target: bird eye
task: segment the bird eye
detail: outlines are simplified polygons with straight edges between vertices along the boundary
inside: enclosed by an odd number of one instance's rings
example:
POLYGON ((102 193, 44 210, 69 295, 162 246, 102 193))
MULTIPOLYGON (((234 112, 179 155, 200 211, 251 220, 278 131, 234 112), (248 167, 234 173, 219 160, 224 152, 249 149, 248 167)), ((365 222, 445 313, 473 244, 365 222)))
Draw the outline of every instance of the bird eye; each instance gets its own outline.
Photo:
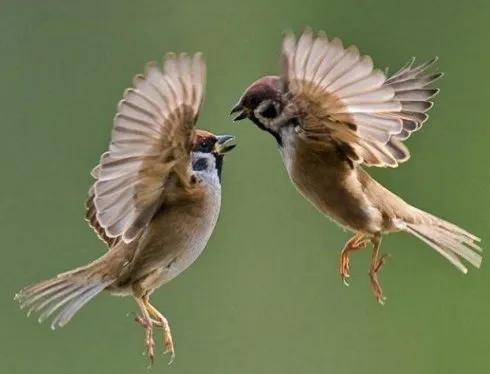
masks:
POLYGON ((199 142, 195 150, 199 152, 208 153, 210 153, 211 152, 213 148, 213 144, 211 141, 207 140, 201 140, 203 141, 199 142))

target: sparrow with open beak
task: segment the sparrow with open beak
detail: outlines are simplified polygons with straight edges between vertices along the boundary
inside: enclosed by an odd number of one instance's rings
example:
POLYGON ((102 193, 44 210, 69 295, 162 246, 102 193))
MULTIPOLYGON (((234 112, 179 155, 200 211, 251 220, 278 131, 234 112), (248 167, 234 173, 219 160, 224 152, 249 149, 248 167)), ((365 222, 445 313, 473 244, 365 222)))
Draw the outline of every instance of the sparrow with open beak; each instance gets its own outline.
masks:
POLYGON ((385 299, 378 278, 378 273, 385 261, 385 255, 379 254, 382 234, 391 232, 404 231, 416 236, 438 252, 464 273, 468 272, 461 258, 478 268, 481 262, 479 238, 457 226, 411 206, 370 177, 362 166, 395 167, 409 159, 409 153, 403 142, 415 131, 419 130, 428 117, 426 112, 433 106, 429 100, 439 92, 429 86, 443 74, 431 74, 426 71, 437 59, 414 67, 414 59, 388 78, 381 70, 374 70, 371 58, 361 54, 355 46, 344 48, 341 41, 336 38, 329 40, 323 32, 315 34, 307 28, 296 43, 294 35, 288 32, 284 37, 281 56, 282 76, 265 76, 248 87, 232 111, 235 121, 247 118, 276 139, 285 166, 292 181, 304 197, 323 213, 329 216, 342 226, 354 232, 354 236, 347 242, 340 255, 340 275, 346 284, 349 277, 349 255, 371 243, 373 250, 369 272, 370 280, 376 299, 382 304, 385 299))
POLYGON ((95 182, 90 189, 86 209, 86 220, 110 249, 105 255, 85 266, 59 275, 54 278, 25 288, 16 295, 16 299, 31 313, 40 313, 40 322, 53 316, 51 328, 62 327, 89 301, 104 290, 112 294, 133 297, 142 313, 135 318, 146 328, 146 352, 152 362, 154 355, 153 326, 160 327, 163 332, 165 350, 174 358, 174 346, 168 321, 150 302, 152 292, 178 275, 193 263, 203 250, 213 231, 219 215, 221 199, 221 173, 224 155, 235 147, 233 136, 218 136, 195 128, 202 100, 205 81, 205 63, 200 53, 193 56, 168 54, 164 61, 162 70, 156 63, 147 64, 145 74, 134 77, 134 87, 126 90, 115 117, 109 150, 102 155, 100 162, 92 172, 95 182))

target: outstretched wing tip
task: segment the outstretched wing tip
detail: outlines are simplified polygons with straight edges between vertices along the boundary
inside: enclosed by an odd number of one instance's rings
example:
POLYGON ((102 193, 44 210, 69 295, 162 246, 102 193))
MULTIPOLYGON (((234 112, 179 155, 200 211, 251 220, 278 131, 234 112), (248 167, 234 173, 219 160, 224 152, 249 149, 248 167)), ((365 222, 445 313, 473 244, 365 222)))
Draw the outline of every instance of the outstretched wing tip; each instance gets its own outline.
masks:
POLYGON ((345 141, 356 141, 356 136, 350 136, 344 133, 351 131, 362 139, 357 148, 365 157, 365 165, 394 167, 410 158, 408 149, 400 142, 409 137, 410 133, 419 129, 429 116, 425 113, 433 107, 431 99, 439 93, 439 89, 430 87, 433 82, 442 77, 442 73, 428 74, 424 73, 438 61, 437 56, 426 62, 416 66, 414 56, 400 69, 389 78, 385 72, 375 68, 371 56, 361 55, 357 46, 351 45, 345 48, 340 38, 327 39, 322 32, 315 33, 306 27, 298 40, 289 34, 284 35, 283 48, 283 87, 287 88, 300 112, 308 113, 308 119, 304 118, 302 122, 306 130, 318 129, 318 123, 322 123, 327 132, 343 136, 345 141), (350 124, 355 125, 353 129, 345 125, 350 124))
POLYGON ((109 244, 121 239, 125 242, 133 241, 148 223, 164 197, 165 182, 175 170, 176 177, 186 177, 190 172, 190 153, 195 123, 203 96, 205 75, 205 64, 203 54, 197 53, 191 57, 184 53, 178 55, 173 52, 166 54, 161 65, 153 61, 145 64, 144 73, 133 77, 133 87, 126 89, 117 107, 109 150, 101 156, 94 183, 87 204, 87 220, 105 242, 109 244))

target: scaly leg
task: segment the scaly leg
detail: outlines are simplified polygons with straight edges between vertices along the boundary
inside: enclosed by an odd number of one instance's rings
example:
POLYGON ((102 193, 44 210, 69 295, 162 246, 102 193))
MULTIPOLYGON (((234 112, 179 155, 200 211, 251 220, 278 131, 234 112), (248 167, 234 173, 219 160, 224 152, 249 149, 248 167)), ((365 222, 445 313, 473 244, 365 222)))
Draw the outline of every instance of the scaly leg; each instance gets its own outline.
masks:
POLYGON ((135 298, 136 301, 141 311, 141 316, 138 316, 134 319, 144 327, 146 331, 145 340, 146 351, 147 355, 150 360, 150 364, 153 364, 154 358, 154 345, 155 345, 153 337, 153 326, 154 322, 151 317, 147 309, 144 301, 144 297, 140 298, 135 298))
POLYGON ((163 331, 163 337, 164 341, 165 353, 170 353, 171 357, 170 358, 169 364, 171 364, 175 357, 175 353, 173 341, 170 326, 167 320, 149 301, 149 297, 145 296, 143 299, 148 312, 155 321, 155 325, 161 327, 163 331))
POLYGON ((164 341, 165 353, 170 353, 171 357, 169 363, 170 364, 172 363, 175 357, 175 353, 173 341, 169 324, 167 320, 154 306, 150 304, 148 294, 140 298, 136 298, 136 301, 140 307, 142 314, 135 317, 135 321, 142 325, 146 330, 146 344, 147 354, 152 364, 154 360, 154 353, 153 326, 161 327, 163 331, 164 341))
POLYGON ((350 252, 364 248, 370 240, 363 234, 358 232, 352 238, 348 240, 341 252, 339 270, 343 283, 347 286, 349 285, 348 278, 350 277, 349 272, 350 252))
POLYGON ((379 251, 381 243, 381 236, 382 235, 378 234, 371 238, 371 241, 373 245, 373 249, 370 267, 369 273, 371 284, 372 289, 375 296, 378 302, 383 305, 386 299, 384 295, 378 279, 378 274, 380 270, 385 263, 387 256, 386 254, 380 256, 379 251))

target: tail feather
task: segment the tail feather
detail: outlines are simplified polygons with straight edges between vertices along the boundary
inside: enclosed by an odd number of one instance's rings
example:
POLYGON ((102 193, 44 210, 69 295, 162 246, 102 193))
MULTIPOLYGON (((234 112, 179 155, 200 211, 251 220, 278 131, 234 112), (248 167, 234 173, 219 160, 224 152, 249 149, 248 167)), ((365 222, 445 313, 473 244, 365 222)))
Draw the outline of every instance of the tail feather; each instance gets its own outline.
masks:
POLYGON ((54 329, 57 327, 62 327, 68 323, 78 310, 82 308, 89 301, 103 290, 108 284, 112 283, 112 280, 104 282, 95 285, 85 290, 81 293, 76 296, 74 300, 69 303, 52 321, 51 328, 54 329))
POLYGON ((453 252, 442 247, 436 242, 431 239, 430 237, 426 236, 418 231, 414 225, 406 225, 405 230, 420 239, 433 248, 444 257, 448 260, 461 271, 464 273, 467 273, 467 269, 457 256, 453 252))
POLYGON ((43 304, 36 308, 35 312, 42 312, 37 320, 41 323, 47 319, 57 310, 64 305, 69 301, 78 296, 80 288, 84 289, 84 287, 72 286, 65 290, 61 293, 55 297, 50 298, 43 302, 43 304))
POLYGON ((23 309, 32 305, 28 312, 29 315, 36 307, 38 303, 37 302, 42 299, 66 287, 66 284, 55 283, 45 287, 43 287, 38 290, 31 290, 27 289, 23 290, 20 294, 16 295, 17 298, 21 304, 21 308, 23 309), (29 292, 24 292, 25 291, 31 291, 29 292))
POLYGON ((67 294, 76 295, 72 291, 76 286, 67 285, 69 286, 63 285, 65 286, 58 291, 55 291, 49 294, 45 297, 39 298, 39 295, 37 296, 38 298, 37 302, 33 302, 28 312, 28 315, 40 312, 47 307, 53 302, 61 298, 64 300, 62 297, 67 294))
POLYGON ((409 222, 402 220, 397 221, 397 225, 400 229, 413 235, 425 242, 448 260, 461 271, 466 274, 468 270, 462 260, 463 259, 478 269, 481 265, 482 259, 482 248, 478 245, 480 238, 455 225, 430 214, 418 210, 418 219, 413 222, 409 222))
POLYGON ((90 276, 91 272, 89 268, 85 268, 66 273, 61 274, 54 278, 25 288, 15 295, 15 299, 19 302, 22 309, 29 308, 27 314, 28 316, 34 313, 39 313, 38 321, 43 322, 56 312, 51 325, 52 329, 63 326, 68 323, 75 313, 88 302, 113 282, 113 279, 105 279, 100 277, 90 276))

